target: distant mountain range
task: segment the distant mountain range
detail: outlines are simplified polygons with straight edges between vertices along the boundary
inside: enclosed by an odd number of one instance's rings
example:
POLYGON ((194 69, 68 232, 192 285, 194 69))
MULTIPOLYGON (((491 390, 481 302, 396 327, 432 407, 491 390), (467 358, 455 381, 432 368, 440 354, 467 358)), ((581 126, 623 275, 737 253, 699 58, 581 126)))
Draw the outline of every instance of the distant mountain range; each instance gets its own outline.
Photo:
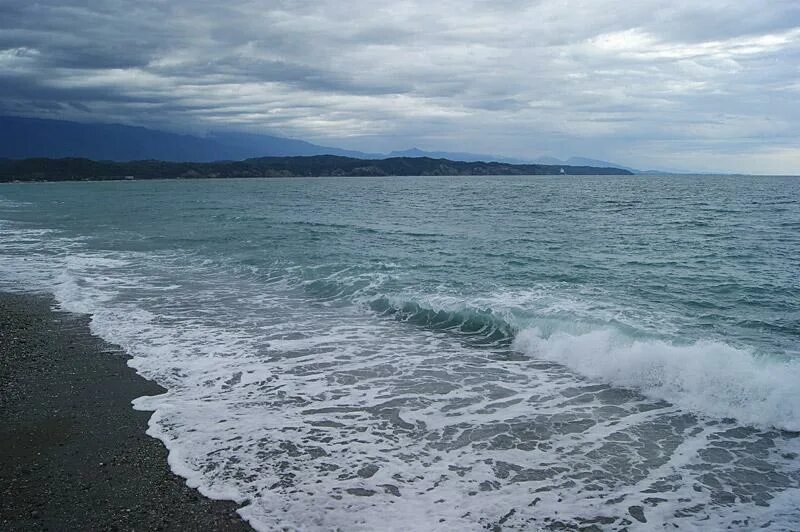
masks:
POLYGON ((601 168, 619 168, 637 173, 637 170, 611 162, 577 157, 564 160, 548 157, 527 159, 461 152, 425 151, 417 148, 385 154, 367 153, 319 145, 300 140, 261 134, 219 132, 204 136, 178 134, 138 127, 115 124, 89 124, 58 120, 6 116, 0 118, 0 158, 19 159, 40 157, 49 158, 65 158, 72 157, 114 161, 154 160, 180 162, 240 161, 248 158, 326 155, 335 155, 360 159, 380 159, 392 157, 424 157, 469 162, 495 162, 513 164, 536 164, 557 166, 587 166, 601 168))
POLYGON ((634 173, 638 173, 639 170, 615 163, 601 160, 581 157, 571 157, 565 160, 561 160, 551 157, 541 157, 534 160, 534 162, 541 164, 564 165, 592 166, 601 167, 614 167, 628 170, 634 173))
POLYGON ((427 151, 416 148, 400 151, 394 151, 387 155, 391 157, 421 157, 442 158, 461 161, 491 161, 502 162, 512 164, 533 164, 575 166, 589 166, 603 168, 619 168, 628 170, 636 173, 637 170, 615 163, 601 160, 578 157, 571 157, 565 160, 561 160, 553 157, 541 157, 530 159, 525 159, 483 154, 478 154, 461 152, 427 151))
MULTIPOLYGON (((493 155, 483 154, 477 154, 462 152, 427 151, 416 148, 399 151, 393 151, 385 156, 392 157, 427 157, 437 159, 445 159, 457 161, 474 162, 498 162, 512 164, 527 164, 536 163, 538 161, 493 155)), ((545 165, 550 163, 541 163, 545 165)))
POLYGON ((305 156, 327 154, 362 158, 370 155, 359 152, 317 145, 303 141, 273 136, 243 133, 217 133, 204 137, 178 134, 137 127, 114 124, 88 124, 56 120, 14 117, 0 117, 0 158, 20 159, 38 157, 58 158, 71 157, 80 157, 98 160, 122 161, 145 160, 208 162, 226 160, 239 160, 262 156, 305 156))

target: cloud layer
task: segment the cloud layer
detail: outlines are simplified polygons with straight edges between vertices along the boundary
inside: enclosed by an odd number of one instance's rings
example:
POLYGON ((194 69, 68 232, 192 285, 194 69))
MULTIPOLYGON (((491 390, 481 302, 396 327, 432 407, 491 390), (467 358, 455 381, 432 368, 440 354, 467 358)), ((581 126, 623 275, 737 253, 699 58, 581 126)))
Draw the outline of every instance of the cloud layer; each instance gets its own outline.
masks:
POLYGON ((418 145, 426 149, 489 152, 521 157, 578 155, 615 160, 635 166, 752 172, 800 173, 800 4, 795 0, 618 1, 602 0, 493 0, 425 2, 322 1, 98 0, 0 0, 0 112, 81 120, 122 122, 177 130, 242 129, 275 133, 367 151, 382 151, 418 145))

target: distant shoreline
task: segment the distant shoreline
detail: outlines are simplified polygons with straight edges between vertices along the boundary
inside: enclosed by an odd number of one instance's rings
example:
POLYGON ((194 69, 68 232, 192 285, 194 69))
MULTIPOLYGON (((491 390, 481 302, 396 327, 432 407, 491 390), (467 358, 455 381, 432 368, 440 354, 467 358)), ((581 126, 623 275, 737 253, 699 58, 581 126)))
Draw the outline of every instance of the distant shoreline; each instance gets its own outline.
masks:
POLYGON ((375 160, 326 155, 319 156, 273 157, 204 163, 186 162, 171 162, 150 160, 125 162, 101 161, 79 158, 48 159, 38 158, 17 160, 0 158, 0 182, 65 181, 127 180, 158 179, 313 177, 380 177, 403 176, 502 176, 525 175, 635 175, 630 171, 618 168, 607 168, 584 166, 525 164, 515 164, 492 162, 468 162, 422 157, 398 157, 375 160))
POLYGON ((163 393, 165 389, 141 377, 125 364, 127 359, 120 349, 89 333, 87 316, 52 310, 53 298, 41 295, 0 293, 0 468, 0 530, 50 529, 55 530, 202 530, 244 531, 251 529, 236 512, 237 503, 206 499, 169 470, 165 445, 144 433, 151 413, 133 410, 131 400, 139 396, 163 393))

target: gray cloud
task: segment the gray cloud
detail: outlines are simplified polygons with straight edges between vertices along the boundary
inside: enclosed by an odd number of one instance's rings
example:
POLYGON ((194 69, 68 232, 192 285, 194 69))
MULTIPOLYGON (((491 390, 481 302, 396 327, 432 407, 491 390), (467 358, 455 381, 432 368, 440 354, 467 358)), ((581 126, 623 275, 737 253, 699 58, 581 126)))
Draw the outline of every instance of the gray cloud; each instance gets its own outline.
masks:
POLYGON ((114 121, 186 131, 230 129, 270 132, 370 151, 400 149, 415 145, 429 149, 493 152, 522 157, 579 155, 616 160, 633 165, 745 171, 800 172, 800 4, 794 0, 621 1, 519 0, 456 2, 292 1, 126 0, 0 0, 0 112, 85 120, 114 121))

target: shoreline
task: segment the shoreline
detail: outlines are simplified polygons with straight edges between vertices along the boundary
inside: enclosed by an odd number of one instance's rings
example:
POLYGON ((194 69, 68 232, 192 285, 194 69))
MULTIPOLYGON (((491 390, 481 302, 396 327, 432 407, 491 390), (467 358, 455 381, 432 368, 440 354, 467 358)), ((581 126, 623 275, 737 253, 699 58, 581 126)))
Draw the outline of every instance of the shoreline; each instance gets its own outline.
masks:
POLYGON ((0 292, 0 530, 213 530, 236 531, 253 530, 236 512, 238 503, 207 499, 170 470, 165 445, 145 433, 151 413, 132 409, 131 401, 139 396, 164 393, 164 388, 141 377, 126 364, 128 357, 119 348, 91 334, 88 316, 53 310, 54 299, 45 295, 0 292))
POLYGON ((441 158, 419 157, 393 157, 378 159, 365 159, 328 155, 309 156, 277 156, 252 158, 236 161, 196 162, 179 162, 155 160, 135 161, 101 161, 84 158, 37 158, 0 160, 0 181, 25 181, 118 180, 145 180, 157 178, 179 179, 185 178, 333 177, 443 176, 568 175, 634 175, 630 170, 611 167, 561 164, 547 165, 534 163, 522 164, 476 161, 457 161, 441 158))

